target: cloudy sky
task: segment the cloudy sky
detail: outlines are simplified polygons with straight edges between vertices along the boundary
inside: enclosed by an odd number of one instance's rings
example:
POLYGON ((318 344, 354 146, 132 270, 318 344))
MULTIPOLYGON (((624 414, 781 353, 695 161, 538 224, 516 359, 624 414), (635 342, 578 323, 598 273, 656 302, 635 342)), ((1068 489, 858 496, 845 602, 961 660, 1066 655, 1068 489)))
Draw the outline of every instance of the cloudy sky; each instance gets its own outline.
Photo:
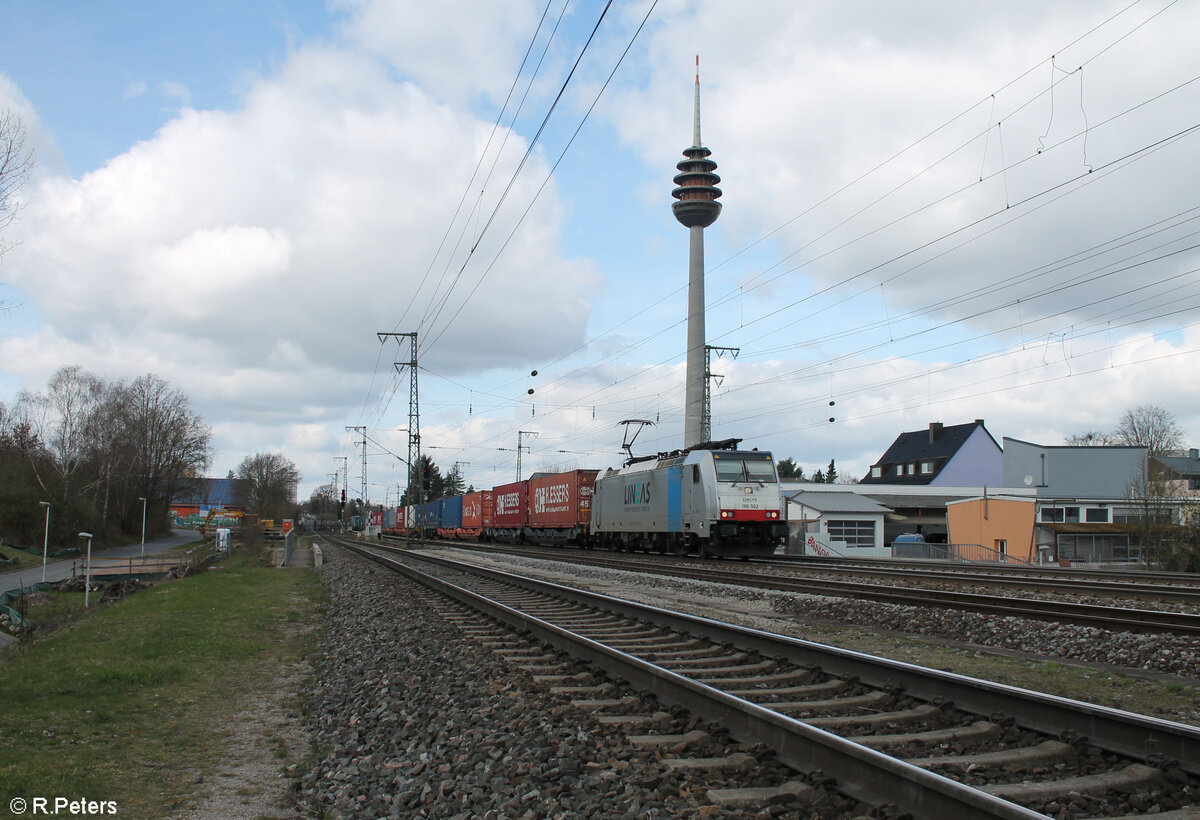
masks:
POLYGON ((0 402, 43 387, 56 368, 73 363, 114 379, 157 373, 185 391, 214 433, 214 476, 255 452, 283 452, 301 468, 304 498, 348 459, 351 491, 360 487, 361 447, 346 426, 367 426, 368 496, 382 502, 403 486, 409 409, 409 341, 376 334, 417 332, 422 445, 445 470, 457 463, 477 487, 513 480, 520 430, 525 470, 616 465, 625 419, 651 419, 634 452, 668 450, 681 444, 688 234, 671 216, 671 176, 691 138, 694 55, 701 54, 703 136, 722 177, 724 212, 706 234, 708 343, 740 352, 714 362, 713 433, 797 459, 807 473, 835 459, 842 475, 862 476, 900 432, 985 419, 991 434, 1056 445, 1071 433, 1112 430, 1124 409, 1151 403, 1172 411, 1194 446, 1200 436, 1200 196, 1195 180, 1200 161, 1200 6, 1168 0, 978 4, 682 0, 552 1, 244 0, 181 4, 139 0, 113 4, 13 0, 0 30, 0 107, 21 115, 39 160, 0 266, 0 402))

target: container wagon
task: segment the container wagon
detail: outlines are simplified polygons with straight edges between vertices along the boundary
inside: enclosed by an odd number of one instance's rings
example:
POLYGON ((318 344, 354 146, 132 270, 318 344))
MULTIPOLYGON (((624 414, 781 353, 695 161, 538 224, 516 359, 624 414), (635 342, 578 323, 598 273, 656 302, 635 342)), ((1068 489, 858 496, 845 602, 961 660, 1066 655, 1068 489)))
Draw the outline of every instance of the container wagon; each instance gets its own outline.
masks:
POLYGON ((529 523, 525 531, 525 539, 531 543, 584 545, 588 544, 594 486, 599 470, 576 470, 568 472, 551 474, 535 474, 528 482, 529 523))
POLYGON ((502 542, 517 543, 523 540, 529 521, 529 492, 527 480, 494 487, 493 492, 493 512, 490 522, 484 526, 489 537, 502 542))
POLYGON ((494 505, 493 492, 488 490, 470 493, 462 497, 462 520, 461 527, 455 536, 464 539, 478 539, 484 536, 485 521, 492 518, 494 514, 494 505))
POLYGON ((437 536, 441 538, 455 538, 462 527, 463 509, 463 496, 454 496, 441 499, 437 502, 440 510, 437 531, 437 536))

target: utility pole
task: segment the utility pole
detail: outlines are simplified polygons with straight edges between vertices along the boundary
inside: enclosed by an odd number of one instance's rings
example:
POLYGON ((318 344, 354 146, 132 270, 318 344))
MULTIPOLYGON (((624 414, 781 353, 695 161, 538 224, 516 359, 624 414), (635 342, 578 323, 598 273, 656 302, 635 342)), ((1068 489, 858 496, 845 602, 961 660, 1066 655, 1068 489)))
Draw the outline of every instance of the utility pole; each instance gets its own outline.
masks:
POLYGON ((518 431, 518 438, 517 459, 516 472, 516 480, 520 481, 522 477, 522 450, 526 449, 523 444, 523 436, 530 436, 534 438, 538 437, 539 433, 532 431, 518 431))
POLYGON ((711 424, 711 383, 714 379, 719 386, 723 379, 723 374, 715 374, 711 372, 711 354, 716 351, 719 359, 723 357, 725 353, 731 354, 731 359, 736 359, 740 352, 740 348, 725 347, 705 345, 704 394, 703 417, 701 427, 701 442, 707 442, 712 441, 711 424))
POLYGON ((418 375, 418 332, 399 333, 395 332, 380 332, 376 334, 382 344, 388 337, 408 337, 412 345, 409 362, 395 362, 394 366, 398 373, 403 373, 402 367, 409 367, 410 375, 409 447, 408 449, 410 500, 415 506, 424 502, 423 471, 420 446, 418 375), (417 484, 415 497, 411 490, 413 480, 417 484))
POLYGON ((348 432, 352 430, 360 432, 362 436, 362 467, 361 472, 362 492, 361 496, 365 515, 367 504, 367 441, 366 432, 367 428, 364 426, 348 426, 345 428, 348 432))
MULTIPOLYGON (((471 462, 459 461, 454 461, 454 467, 457 472, 460 481, 462 481, 463 473, 460 467, 469 467, 471 462)), ((464 494, 466 489, 466 485, 464 483, 463 488, 464 494)))

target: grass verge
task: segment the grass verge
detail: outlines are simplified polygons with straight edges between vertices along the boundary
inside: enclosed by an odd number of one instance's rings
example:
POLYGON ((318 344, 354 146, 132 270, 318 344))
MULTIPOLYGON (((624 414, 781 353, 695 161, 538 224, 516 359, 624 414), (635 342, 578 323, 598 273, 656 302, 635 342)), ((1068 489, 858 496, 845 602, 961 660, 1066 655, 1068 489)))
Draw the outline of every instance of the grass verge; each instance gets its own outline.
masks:
POLYGON ((274 685, 273 669, 302 662, 314 650, 323 595, 317 575, 310 570, 281 570, 268 567, 263 549, 238 549, 215 569, 139 592, 121 601, 95 609, 84 618, 35 641, 29 648, 8 650, 0 661, 0 790, 0 813, 9 811, 11 798, 58 797, 116 802, 121 817, 162 817, 190 803, 201 780, 222 763, 229 738, 210 730, 256 693, 274 685))

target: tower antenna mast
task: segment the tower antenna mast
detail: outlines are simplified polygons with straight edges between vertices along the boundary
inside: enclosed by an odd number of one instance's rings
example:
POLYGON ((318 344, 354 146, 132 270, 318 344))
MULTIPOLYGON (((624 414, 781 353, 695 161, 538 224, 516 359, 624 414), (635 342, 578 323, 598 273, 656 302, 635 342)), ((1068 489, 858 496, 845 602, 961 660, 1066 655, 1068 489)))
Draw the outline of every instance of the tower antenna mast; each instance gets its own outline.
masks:
POLYGON ((678 173, 673 180, 677 187, 671 192, 675 200, 672 207, 675 218, 690 230, 689 269, 684 448, 704 442, 704 412, 706 385, 706 354, 703 229, 713 223, 720 214, 722 206, 717 200, 723 193, 716 185, 721 179, 715 172, 718 164, 710 158, 711 152, 701 143, 700 110, 699 56, 697 54, 694 99, 693 145, 683 151, 684 159, 677 164, 678 173))

